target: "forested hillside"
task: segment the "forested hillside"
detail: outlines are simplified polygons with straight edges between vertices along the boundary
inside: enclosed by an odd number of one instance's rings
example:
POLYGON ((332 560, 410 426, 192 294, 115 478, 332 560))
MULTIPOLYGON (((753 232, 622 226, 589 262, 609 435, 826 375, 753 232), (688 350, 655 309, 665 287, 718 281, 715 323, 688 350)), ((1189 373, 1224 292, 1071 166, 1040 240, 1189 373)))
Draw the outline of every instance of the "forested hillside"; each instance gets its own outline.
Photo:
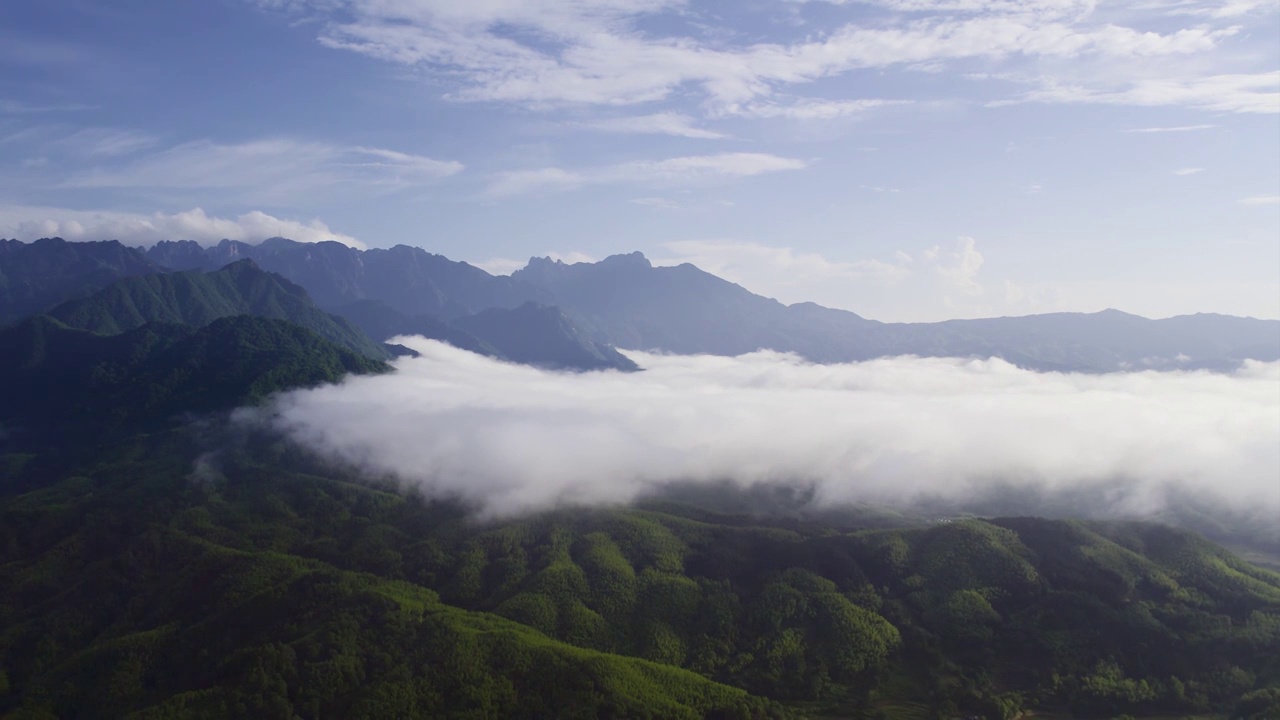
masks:
POLYGON ((249 315, 285 320, 308 329, 343 347, 376 359, 387 358, 386 350, 341 318, 325 313, 314 304, 304 289, 276 275, 261 270, 250 260, 243 260, 210 272, 159 273, 120 280, 85 298, 67 301, 49 310, 48 314, 66 325, 101 334, 116 334, 139 327, 149 322, 164 322, 203 326, 217 319, 237 315, 249 315))
POLYGON ((44 478, 44 487, 0 500, 0 664, 9 688, 0 705, 29 717, 110 715, 145 717, 366 717, 447 715, 601 717, 759 717, 763 715, 1009 717, 1033 708, 1087 717, 1184 713, 1275 712, 1269 689, 1280 683, 1280 576, 1250 566, 1191 533, 1140 523, 1089 523, 1016 518, 861 531, 827 524, 679 509, 571 509, 520 519, 479 522, 458 505, 405 494, 319 462, 267 432, 222 432, 205 424, 199 433, 176 429, 109 445, 88 461, 12 452, 2 458, 7 478, 44 478))
POLYGON ((7 440, 20 446, 57 447, 78 453, 102 439, 147 429, 162 428, 198 413, 228 409, 261 401, 276 391, 336 381, 347 374, 388 371, 386 364, 335 345, 307 329, 283 321, 241 315, 221 318, 202 328, 168 323, 149 323, 119 335, 101 335, 68 327, 49 317, 38 316, 0 332, 0 427, 6 428, 7 440))

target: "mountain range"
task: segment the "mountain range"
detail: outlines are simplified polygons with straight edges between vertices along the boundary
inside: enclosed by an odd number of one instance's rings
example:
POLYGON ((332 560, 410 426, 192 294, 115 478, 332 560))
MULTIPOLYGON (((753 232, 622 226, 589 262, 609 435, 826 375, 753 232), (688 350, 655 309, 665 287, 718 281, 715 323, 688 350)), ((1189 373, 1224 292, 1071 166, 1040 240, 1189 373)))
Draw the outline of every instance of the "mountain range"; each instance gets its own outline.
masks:
MULTIPOLYGON (((495 276, 468 264, 406 246, 361 251, 335 242, 301 243, 275 237, 257 245, 228 240, 207 248, 190 241, 160 242, 144 251, 114 243, 69 243, 53 238, 29 244, 5 240, 0 253, 0 277, 4 281, 0 318, 16 319, 69 298, 84 298, 112 283, 170 270, 211 272, 244 259, 305 289, 316 306, 347 319, 377 343, 396 335, 420 334, 497 357, 562 369, 631 369, 631 363, 612 348, 734 355, 764 349, 789 352, 818 363, 845 362, 897 355, 995 357, 1034 370, 1105 372, 1139 369, 1233 369, 1246 360, 1280 360, 1280 321, 1205 314, 1154 320, 1113 310, 925 323, 884 323, 812 303, 782 304, 690 265, 655 267, 640 253, 612 256, 598 262, 569 264, 538 257, 510 276, 495 276)), ((120 299, 111 313, 122 312, 120 299)))
POLYGON ((491 308, 511 309, 530 301, 558 307, 583 336, 598 344, 627 349, 734 355, 764 349, 792 352, 817 363, 844 362, 897 355, 998 357, 1029 369, 1092 372, 1153 368, 1230 369, 1245 359, 1280 360, 1280 321, 1203 314, 1152 320, 1114 310, 930 323, 882 323, 849 312, 808 303, 784 305, 690 265, 655 267, 640 253, 612 256, 598 262, 569 264, 537 257, 509 277, 490 275, 475 267, 410 247, 361 251, 336 243, 304 244, 276 238, 255 246, 228 240, 207 249, 188 241, 156 244, 145 253, 152 262, 177 268, 213 267, 245 256, 307 288, 323 307, 373 298, 408 316, 429 315, 446 321, 491 308))
POLYGON ((115 241, 76 243, 56 238, 45 238, 29 244, 14 240, 0 239, 0 324, 11 322, 41 311, 66 300, 86 296, 122 278, 163 272, 166 268, 151 261, 139 250, 115 241))

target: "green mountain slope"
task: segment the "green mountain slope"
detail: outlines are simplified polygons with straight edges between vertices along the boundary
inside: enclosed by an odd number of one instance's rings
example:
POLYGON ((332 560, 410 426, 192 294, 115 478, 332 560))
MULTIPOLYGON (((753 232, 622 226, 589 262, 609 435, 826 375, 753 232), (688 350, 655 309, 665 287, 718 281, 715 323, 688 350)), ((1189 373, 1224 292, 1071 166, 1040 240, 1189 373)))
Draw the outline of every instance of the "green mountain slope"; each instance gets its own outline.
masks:
MULTIPOLYGON (((141 452, 127 450, 94 469, 94 478, 73 477, 47 489, 0 501, 0 672, 9 694, 0 693, 0 714, 20 709, 16 717, 222 718, 565 717, 749 718, 783 714, 772 704, 679 668, 572 647, 503 618, 442 605, 433 591, 391 576, 339 568, 291 548, 286 525, 275 527, 242 503, 245 491, 290 516, 299 511, 269 478, 245 477, 255 488, 211 478, 203 485, 163 475, 164 439, 141 452)), ((404 508, 398 496, 296 475, 296 489, 320 504, 354 500, 352 521, 404 508)))
POLYGON ((206 429, 197 444, 180 431, 132 440, 60 473, 60 483, 0 501, 0 663, 11 689, 0 710, 25 706, 73 716, 107 697, 120 715, 149 708, 176 717, 247 713, 260 717, 429 715, 499 717, 555 706, 572 715, 680 717, 767 711, 762 696, 826 716, 849 717, 890 710, 909 700, 943 717, 1007 717, 1029 708, 1081 717, 1229 712, 1280 685, 1280 576, 1250 566, 1191 533, 1140 523, 1086 523, 1020 518, 850 532, 819 522, 785 527, 766 517, 682 517, 679 511, 570 509, 517 520, 478 523, 461 508, 368 486, 262 432, 219 439, 206 429))
POLYGON ((153 322, 161 322, 203 326, 219 318, 243 314, 285 320, 313 331, 334 343, 373 358, 386 358, 386 351, 346 321, 323 312, 311 300, 304 289, 276 275, 260 270, 251 260, 242 260, 212 272, 160 273, 121 280, 86 298, 66 302, 50 310, 48 314, 66 325, 101 334, 116 334, 153 322))
POLYGON ((385 364, 338 346, 306 329, 283 321, 241 315, 221 318, 201 328, 153 322, 117 335, 100 335, 68 327, 50 317, 38 316, 0 332, 0 421, 16 439, 64 444, 98 435, 122 432, 141 425, 162 426, 174 415, 222 410, 253 403, 276 391, 336 381, 348 372, 384 372, 385 364))

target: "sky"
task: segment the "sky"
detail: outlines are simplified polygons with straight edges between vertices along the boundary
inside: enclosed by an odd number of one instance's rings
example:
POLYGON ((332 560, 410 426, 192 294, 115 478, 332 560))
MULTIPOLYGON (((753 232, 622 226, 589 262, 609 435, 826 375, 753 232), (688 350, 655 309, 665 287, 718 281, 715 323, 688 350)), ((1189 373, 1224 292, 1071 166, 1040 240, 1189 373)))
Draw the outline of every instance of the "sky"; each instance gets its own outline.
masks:
POLYGON ((582 262, 639 249, 657 264, 690 262, 783 302, 813 301, 883 320, 917 321, 1113 307, 1155 318, 1204 311, 1280 319, 1280 0, 171 0, 21 0, 0 4, 0 237, 105 239, 145 245, 161 239, 334 239, 360 248, 412 244, 498 272, 511 272, 535 254, 582 262))
POLYGON ((1280 507, 1280 445, 1275 442, 1280 419, 1280 363, 1247 362, 1235 373, 1152 371, 1098 375, 1032 372, 1000 360, 902 357, 833 365, 809 364, 794 356, 765 351, 734 357, 662 355, 628 352, 645 372, 562 373, 506 363, 418 337, 396 339, 418 350, 420 357, 397 359, 395 373, 348 377, 340 383, 283 394, 266 407, 239 411, 246 422, 267 422, 317 452, 356 465, 375 477, 394 477, 433 496, 460 497, 492 515, 517 514, 563 505, 624 503, 673 482, 795 483, 813 487, 818 503, 908 503, 921 499, 968 500, 1013 487, 1055 497, 1083 494, 1117 515, 1148 515, 1190 498, 1195 508, 1222 507, 1273 524, 1280 507))

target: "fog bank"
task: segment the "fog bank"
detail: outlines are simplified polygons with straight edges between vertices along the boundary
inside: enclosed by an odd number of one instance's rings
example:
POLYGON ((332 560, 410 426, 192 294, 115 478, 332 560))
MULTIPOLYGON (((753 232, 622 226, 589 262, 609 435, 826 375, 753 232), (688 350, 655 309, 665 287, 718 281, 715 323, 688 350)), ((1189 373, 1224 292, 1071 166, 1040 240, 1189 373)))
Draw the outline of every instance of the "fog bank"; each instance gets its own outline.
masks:
POLYGON ((1051 492, 1080 490, 1115 481, 1129 487, 1118 514, 1160 510, 1167 493, 1201 495, 1243 511, 1280 512, 1280 363, 1248 363, 1235 374, 1163 372, 1093 375, 1030 372, 998 360, 895 358, 840 365, 812 365, 788 355, 765 351, 737 357, 659 355, 629 352, 644 373, 559 373, 503 363, 422 338, 399 338, 422 356, 397 360, 393 375, 351 377, 341 384, 284 394, 267 411, 274 426, 323 455, 420 487, 429 495, 462 498, 495 515, 538 510, 561 504, 621 503, 673 481, 792 482, 814 485, 818 503, 910 501, 924 496, 962 499, 999 486, 1029 487, 1051 492))

